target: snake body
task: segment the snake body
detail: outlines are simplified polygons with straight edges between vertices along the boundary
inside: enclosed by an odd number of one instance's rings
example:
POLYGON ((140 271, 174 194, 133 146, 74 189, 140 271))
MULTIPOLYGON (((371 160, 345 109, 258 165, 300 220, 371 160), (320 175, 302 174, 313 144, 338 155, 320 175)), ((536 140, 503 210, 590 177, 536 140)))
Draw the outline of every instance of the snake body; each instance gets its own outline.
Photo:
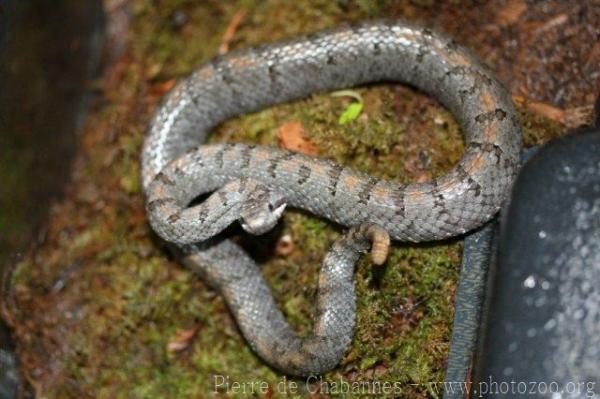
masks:
POLYGON ((355 304, 352 277, 354 263, 372 240, 374 261, 384 261, 387 235, 395 240, 418 242, 442 239, 463 233, 484 223, 496 213, 506 197, 519 166, 521 135, 518 120, 508 93, 476 56, 444 36, 401 21, 381 21, 327 31, 303 38, 227 54, 204 65, 174 87, 154 117, 142 152, 142 177, 149 221, 161 238, 178 245, 184 253, 184 262, 214 283, 224 295, 244 335, 255 351, 272 365, 290 374, 304 375, 323 372, 335 366, 351 342, 355 316, 355 304), (379 179, 329 161, 267 147, 232 144, 202 145, 210 131, 218 124, 234 116, 322 92, 373 82, 402 82, 411 84, 436 98, 455 115, 464 133, 465 153, 457 165, 446 174, 428 183, 403 184, 379 179), (300 337, 290 328, 276 306, 258 268, 238 246, 218 234, 237 219, 248 232, 259 234, 273 227, 286 205, 297 207, 352 228, 328 253, 320 276, 317 318, 312 336, 300 337), (213 192, 203 203, 187 208, 189 202, 199 195, 213 192))

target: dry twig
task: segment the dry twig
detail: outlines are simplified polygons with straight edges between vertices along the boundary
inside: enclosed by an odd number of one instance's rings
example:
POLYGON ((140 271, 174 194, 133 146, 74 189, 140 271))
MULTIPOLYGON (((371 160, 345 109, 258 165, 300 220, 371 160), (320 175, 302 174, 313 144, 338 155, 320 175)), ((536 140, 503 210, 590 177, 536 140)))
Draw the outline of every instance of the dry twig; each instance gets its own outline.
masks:
POLYGON ((230 44, 243 19, 247 13, 247 10, 241 9, 235 13, 226 29, 222 39, 218 50, 218 54, 222 55, 228 52, 230 44))

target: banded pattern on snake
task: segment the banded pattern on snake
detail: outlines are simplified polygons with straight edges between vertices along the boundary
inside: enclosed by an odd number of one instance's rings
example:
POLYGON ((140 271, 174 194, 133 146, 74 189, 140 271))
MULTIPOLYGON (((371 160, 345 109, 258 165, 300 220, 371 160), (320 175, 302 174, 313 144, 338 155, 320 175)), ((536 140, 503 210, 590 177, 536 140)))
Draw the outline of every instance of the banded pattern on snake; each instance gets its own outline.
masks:
POLYGON ((147 199, 147 213, 153 229, 164 239, 181 247, 186 264, 207 277, 224 295, 243 334, 256 352, 273 366, 291 374, 304 375, 323 372, 337 365, 351 341, 355 315, 355 302, 352 275, 355 262, 373 240, 373 258, 376 263, 384 262, 389 238, 405 241, 431 241, 465 233, 490 219, 499 209, 509 190, 518 169, 521 146, 520 127, 510 97, 490 71, 468 51, 442 35, 399 21, 381 21, 319 33, 308 37, 229 54, 203 65, 174 88, 157 112, 144 145, 142 157, 142 180, 147 199), (212 128, 230 117, 322 92, 370 82, 406 82, 435 97, 453 113, 462 127, 466 151, 458 164, 444 176, 427 183, 402 184, 378 179, 332 162, 272 148, 234 144, 201 145, 212 128), (247 231, 259 235, 274 226, 288 204, 352 228, 327 254, 320 277, 317 319, 312 336, 301 338, 289 327, 272 298, 257 266, 238 246, 218 234, 237 219, 247 231), (196 196, 213 192, 203 203, 186 208, 196 196))

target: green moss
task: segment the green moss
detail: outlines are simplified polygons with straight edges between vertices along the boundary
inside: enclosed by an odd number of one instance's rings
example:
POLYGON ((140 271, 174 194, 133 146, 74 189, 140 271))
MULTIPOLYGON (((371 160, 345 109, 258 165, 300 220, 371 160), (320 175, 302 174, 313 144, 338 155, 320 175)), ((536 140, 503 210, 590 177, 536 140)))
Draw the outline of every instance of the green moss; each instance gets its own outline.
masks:
POLYGON ((522 106, 518 108, 520 115, 520 119, 523 132, 523 140, 526 147, 542 144, 558 137, 564 133, 565 129, 564 125, 540 115, 532 112, 525 107, 522 106))
MULTIPOLYGON (((76 198, 68 199, 53 219, 49 243, 33 253, 21 263, 12 279, 21 311, 14 313, 24 324, 16 329, 24 334, 20 347, 43 370, 49 352, 59 375, 43 373, 32 379, 40 381, 46 397, 206 397, 214 390, 215 377, 228 376, 230 382, 268 382, 274 398, 285 397, 276 390, 283 376, 269 368, 247 347, 220 296, 164 252, 145 222, 139 183, 139 151, 151 111, 140 111, 139 103, 157 103, 158 97, 147 99, 148 87, 189 73, 195 65, 214 54, 224 28, 235 12, 243 8, 249 12, 231 44, 234 48, 290 36, 362 18, 385 15, 385 6, 375 2, 277 1, 200 2, 177 0, 157 2, 134 0, 135 21, 131 36, 133 61, 122 79, 106 96, 113 101, 93 116, 84 135, 83 166, 75 178, 76 198), (169 343, 177 341, 181 331, 197 329, 197 333, 181 351, 169 351, 169 343), (41 297, 52 305, 33 322, 24 323, 29 311, 38 309, 41 297), (62 342, 59 348, 37 350, 45 344, 32 330, 62 342), (65 280, 63 290, 49 294, 57 279, 65 280), (80 265, 65 275, 66 264, 80 265), (181 26, 176 22, 183 14, 188 21, 181 26), (109 129, 118 130, 118 135, 106 135, 109 129)), ((437 395, 426 383, 443 380, 453 313, 453 298, 460 265, 460 243, 455 240, 434 245, 395 245, 385 266, 374 267, 364 258, 357 269, 358 310, 357 329, 351 349, 338 368, 324 376, 324 381, 380 381, 400 384, 403 397, 419 398, 437 395)), ((463 146, 454 117, 429 98, 407 87, 382 86, 357 89, 364 99, 365 109, 359 118, 342 126, 337 121, 351 100, 324 94, 227 121, 211 139, 277 145, 277 128, 288 121, 300 121, 321 155, 379 176, 406 181, 431 179, 449 169, 461 157, 463 146)), ((263 270, 277 301, 294 327, 304 334, 310 330, 319 265, 331 244, 342 233, 340 227, 293 209, 286 213, 281 228, 265 237, 245 239, 256 255, 262 253, 263 270), (285 233, 291 235, 296 249, 287 257, 275 255, 274 249, 277 238, 285 233)), ((533 115, 523 114, 527 143, 535 143, 558 132, 554 125, 533 115)), ((297 380, 304 398, 317 386, 297 380)), ((243 397, 220 390, 217 397, 243 397)))

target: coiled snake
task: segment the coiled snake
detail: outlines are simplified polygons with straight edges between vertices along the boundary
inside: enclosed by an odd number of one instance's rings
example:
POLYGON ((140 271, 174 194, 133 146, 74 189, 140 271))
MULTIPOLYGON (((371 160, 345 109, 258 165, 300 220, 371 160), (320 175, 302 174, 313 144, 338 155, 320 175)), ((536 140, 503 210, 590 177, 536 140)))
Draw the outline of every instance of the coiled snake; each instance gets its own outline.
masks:
POLYGON ((142 176, 148 217, 154 230, 164 239, 181 247, 185 264, 202 274, 222 292, 248 343, 269 364, 289 374, 306 375, 327 371, 337 364, 351 343, 355 318, 353 268, 360 254, 371 246, 374 262, 384 262, 389 239, 414 242, 436 240, 465 233, 488 220, 498 211, 518 170, 521 145, 520 127, 510 97, 488 69, 468 51, 442 35, 399 21, 381 21, 322 32, 308 37, 229 54, 205 64, 173 88, 153 120, 142 151, 142 176), (406 82, 435 97, 455 115, 464 133, 465 152, 459 163, 445 175, 428 183, 403 184, 379 179, 331 162, 273 148, 238 144, 201 145, 212 128, 228 118, 315 93, 381 81, 406 82), (217 234, 239 219, 244 229, 258 235, 275 226, 286 205, 301 208, 352 229, 327 253, 319 280, 318 310, 312 335, 301 338, 291 329, 276 306, 256 264, 235 244, 217 234), (202 204, 186 207, 197 195, 213 192, 202 204))

